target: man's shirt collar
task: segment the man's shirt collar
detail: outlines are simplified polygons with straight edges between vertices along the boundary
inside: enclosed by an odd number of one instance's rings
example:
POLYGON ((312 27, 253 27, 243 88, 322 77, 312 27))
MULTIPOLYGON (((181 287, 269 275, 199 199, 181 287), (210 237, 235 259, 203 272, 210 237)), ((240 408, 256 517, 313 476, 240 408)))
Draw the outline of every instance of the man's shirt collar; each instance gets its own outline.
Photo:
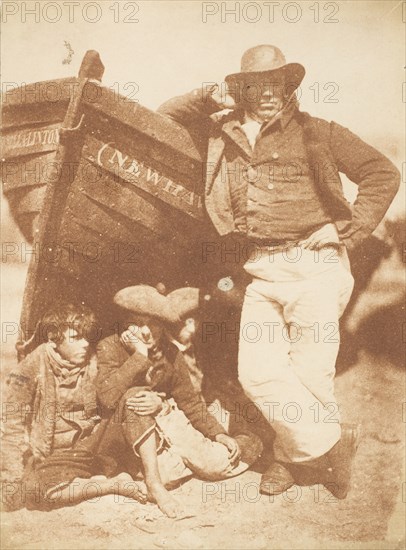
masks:
POLYGON ((296 101, 290 101, 284 106, 282 110, 277 113, 272 119, 263 123, 261 127, 261 133, 267 130, 276 124, 279 124, 282 130, 284 130, 291 120, 293 116, 297 111, 297 106, 296 101))
MULTIPOLYGON (((252 149, 242 125, 250 120, 243 111, 235 111, 236 116, 226 121, 222 127, 222 131, 232 139, 248 156, 252 156, 252 149)), ((262 135, 275 125, 279 124, 282 131, 284 131, 295 114, 298 110, 297 103, 296 101, 291 101, 271 120, 263 123, 260 126, 260 131, 262 135)))

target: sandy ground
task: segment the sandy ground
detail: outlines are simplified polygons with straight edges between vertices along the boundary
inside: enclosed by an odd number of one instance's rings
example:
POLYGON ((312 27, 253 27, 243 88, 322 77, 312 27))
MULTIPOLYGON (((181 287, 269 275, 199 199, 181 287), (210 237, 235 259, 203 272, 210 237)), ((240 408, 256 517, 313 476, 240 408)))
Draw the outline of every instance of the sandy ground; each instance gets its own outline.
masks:
MULTIPOLYGON (((203 548, 207 549, 326 548, 381 548, 400 549, 405 547, 404 524, 406 495, 402 459, 404 452, 406 411, 404 402, 405 372, 383 359, 376 359, 363 352, 355 365, 337 378, 336 384, 343 420, 358 422, 362 425, 363 435, 356 459, 352 490, 345 501, 337 501, 321 485, 294 487, 289 492, 274 498, 258 495, 259 473, 252 471, 222 483, 204 483, 194 478, 173 492, 184 503, 191 517, 175 521, 164 518, 153 504, 143 505, 120 497, 108 496, 50 512, 31 512, 24 510, 3 514, 1 535, 2 549, 56 549, 77 548, 90 549, 203 548)), ((4 268, 2 286, 7 279, 7 294, 3 294, 2 306, 3 342, 1 377, 15 364, 14 343, 13 326, 18 320, 25 273, 24 266, 10 264, 4 268)))

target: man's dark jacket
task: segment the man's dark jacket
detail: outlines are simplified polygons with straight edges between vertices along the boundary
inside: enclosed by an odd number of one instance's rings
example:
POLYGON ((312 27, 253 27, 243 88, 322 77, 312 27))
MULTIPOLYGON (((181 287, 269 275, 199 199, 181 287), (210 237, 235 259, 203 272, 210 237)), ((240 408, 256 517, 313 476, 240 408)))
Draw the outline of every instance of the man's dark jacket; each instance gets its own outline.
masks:
MULTIPOLYGON (((314 170, 316 183, 319 188, 321 197, 337 227, 341 240, 350 251, 370 235, 382 219, 398 189, 400 181, 400 173, 390 160, 345 128, 333 122, 328 122, 301 112, 296 108, 294 115, 302 126, 309 165, 318 169, 314 170), (349 179, 358 185, 358 197, 352 206, 344 196, 340 172, 345 174, 349 179)), ((162 105, 158 111, 162 114, 170 117, 189 129, 197 144, 207 151, 205 187, 205 206, 211 220, 220 236, 231 234, 236 231, 228 186, 221 171, 227 139, 233 139, 233 134, 227 130, 230 122, 237 117, 237 111, 229 113, 223 117, 216 115, 220 108, 209 95, 198 89, 182 96, 171 99, 162 105)))

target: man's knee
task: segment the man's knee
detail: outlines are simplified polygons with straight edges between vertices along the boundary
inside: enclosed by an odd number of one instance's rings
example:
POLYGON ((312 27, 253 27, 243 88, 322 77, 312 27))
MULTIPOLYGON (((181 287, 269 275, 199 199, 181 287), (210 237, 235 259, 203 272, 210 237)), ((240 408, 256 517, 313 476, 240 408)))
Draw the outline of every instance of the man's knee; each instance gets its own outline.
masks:
POLYGON ((260 372, 258 369, 257 371, 246 369, 240 369, 238 375, 238 379, 245 393, 251 398, 259 393, 264 392, 265 388, 273 382, 275 378, 274 373, 269 372, 268 374, 260 372))

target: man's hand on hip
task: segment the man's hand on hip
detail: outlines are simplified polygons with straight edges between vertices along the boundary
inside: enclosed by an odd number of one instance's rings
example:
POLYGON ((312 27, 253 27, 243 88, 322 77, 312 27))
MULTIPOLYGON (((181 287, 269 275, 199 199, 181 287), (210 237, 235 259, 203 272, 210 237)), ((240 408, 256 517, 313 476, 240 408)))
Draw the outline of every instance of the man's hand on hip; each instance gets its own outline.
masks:
POLYGON ((299 243, 303 248, 313 250, 317 250, 329 245, 334 246, 338 248, 340 246, 340 242, 336 226, 332 223, 328 223, 313 233, 306 239, 303 240, 299 243))

